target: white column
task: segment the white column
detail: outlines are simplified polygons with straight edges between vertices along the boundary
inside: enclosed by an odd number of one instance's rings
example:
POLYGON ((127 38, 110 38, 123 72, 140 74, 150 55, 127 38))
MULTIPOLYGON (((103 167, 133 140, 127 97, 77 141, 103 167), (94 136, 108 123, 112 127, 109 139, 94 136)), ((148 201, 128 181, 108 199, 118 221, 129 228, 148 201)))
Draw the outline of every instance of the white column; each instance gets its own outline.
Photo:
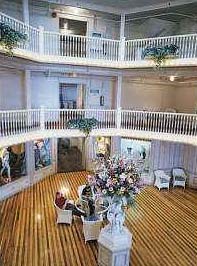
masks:
POLYGON ((33 147, 33 143, 31 140, 30 142, 26 142, 25 144, 26 160, 26 167, 27 175, 29 179, 29 183, 31 186, 34 182, 35 166, 35 159, 33 147))
POLYGON ((85 160, 86 160, 85 167, 87 171, 91 171, 93 170, 92 168, 93 166, 92 161, 94 158, 94 137, 88 136, 90 137, 86 138, 85 145, 85 154, 84 152, 85 160))
POLYGON ((119 55, 119 59, 120 61, 124 61, 125 55, 125 14, 123 14, 125 13, 121 14, 121 18, 120 31, 120 42, 119 55))
POLYGON ((22 4, 23 12, 23 20, 25 24, 29 24, 29 0, 23 0, 23 6, 22 4))
POLYGON ((39 26, 39 51, 40 55, 43 55, 44 53, 44 27, 43 26, 39 26))
POLYGON ((125 14, 123 14, 125 13, 121 14, 121 18, 120 31, 120 39, 121 39, 125 37, 125 14))
MULTIPOLYGON (((117 117, 117 127, 120 128, 120 122, 122 121, 118 121, 121 117, 119 114, 119 113, 121 109, 121 104, 122 86, 122 74, 119 74, 116 81, 116 101, 117 117)), ((113 156, 115 154, 121 154, 121 137, 117 136, 113 136, 112 138, 111 136, 111 156, 113 156)))
POLYGON ((25 98, 25 105, 26 109, 31 109, 31 71, 29 70, 25 70, 24 73, 24 82, 25 98))
POLYGON ((117 109, 121 107, 121 103, 122 87, 122 74, 119 74, 117 78, 116 89, 116 107, 117 109))

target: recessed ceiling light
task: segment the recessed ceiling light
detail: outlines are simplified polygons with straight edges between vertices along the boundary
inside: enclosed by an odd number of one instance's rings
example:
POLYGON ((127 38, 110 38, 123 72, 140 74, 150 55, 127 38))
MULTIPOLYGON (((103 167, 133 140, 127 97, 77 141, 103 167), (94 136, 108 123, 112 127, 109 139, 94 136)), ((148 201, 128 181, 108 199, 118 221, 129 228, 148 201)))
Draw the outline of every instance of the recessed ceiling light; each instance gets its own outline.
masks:
POLYGON ((171 76, 169 77, 170 81, 174 82, 173 81, 175 80, 175 76, 171 76))

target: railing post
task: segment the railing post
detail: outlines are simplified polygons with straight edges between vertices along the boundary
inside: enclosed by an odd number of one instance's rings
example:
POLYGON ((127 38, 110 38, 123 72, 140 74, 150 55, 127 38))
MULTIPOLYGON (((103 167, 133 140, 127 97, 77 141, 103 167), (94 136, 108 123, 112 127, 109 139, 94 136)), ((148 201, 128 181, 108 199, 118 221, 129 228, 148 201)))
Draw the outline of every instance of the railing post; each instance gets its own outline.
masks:
POLYGON ((122 113, 121 108, 120 106, 118 109, 117 107, 117 129, 120 129, 121 127, 121 111, 122 113))
POLYGON ((39 54, 42 55, 44 54, 44 27, 43 26, 39 26, 39 54))
POLYGON ((124 37, 120 40, 119 55, 119 61, 124 61, 125 55, 125 37, 124 37))
POLYGON ((44 106, 41 106, 40 111, 40 128, 41 130, 45 130, 45 110, 44 106))

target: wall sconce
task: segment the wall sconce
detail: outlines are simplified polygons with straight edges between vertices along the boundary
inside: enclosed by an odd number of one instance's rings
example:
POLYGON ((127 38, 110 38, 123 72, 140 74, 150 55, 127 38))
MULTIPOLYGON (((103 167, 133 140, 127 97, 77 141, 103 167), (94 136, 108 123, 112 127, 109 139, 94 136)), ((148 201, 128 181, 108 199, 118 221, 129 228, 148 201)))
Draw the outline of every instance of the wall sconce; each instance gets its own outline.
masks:
POLYGON ((100 96, 100 106, 104 106, 104 96, 100 96))

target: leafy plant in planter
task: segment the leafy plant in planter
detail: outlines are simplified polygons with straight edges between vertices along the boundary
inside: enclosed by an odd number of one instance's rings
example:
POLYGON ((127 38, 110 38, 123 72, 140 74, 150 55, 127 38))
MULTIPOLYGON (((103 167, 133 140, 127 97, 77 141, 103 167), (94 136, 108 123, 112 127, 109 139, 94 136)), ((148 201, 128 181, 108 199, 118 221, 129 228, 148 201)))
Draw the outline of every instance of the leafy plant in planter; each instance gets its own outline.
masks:
POLYGON ((5 50, 8 55, 11 56, 13 55, 13 48, 14 50, 15 46, 16 48, 18 43, 25 42, 27 39, 27 35, 18 31, 15 30, 10 26, 2 22, 0 22, 0 44, 5 50))
POLYGON ((174 45, 175 44, 171 44, 169 45, 152 47, 147 47, 143 52, 142 57, 145 58, 151 58, 155 63, 157 68, 161 67, 161 66, 165 61, 166 59, 170 57, 175 56, 178 54, 178 50, 179 50, 178 46, 174 45))
POLYGON ((86 137, 88 137, 93 128, 95 128, 97 126, 98 122, 98 120, 94 118, 81 118, 77 119, 73 119, 69 121, 68 122, 68 127, 71 128, 78 129, 82 131, 84 134, 85 132, 86 137))

